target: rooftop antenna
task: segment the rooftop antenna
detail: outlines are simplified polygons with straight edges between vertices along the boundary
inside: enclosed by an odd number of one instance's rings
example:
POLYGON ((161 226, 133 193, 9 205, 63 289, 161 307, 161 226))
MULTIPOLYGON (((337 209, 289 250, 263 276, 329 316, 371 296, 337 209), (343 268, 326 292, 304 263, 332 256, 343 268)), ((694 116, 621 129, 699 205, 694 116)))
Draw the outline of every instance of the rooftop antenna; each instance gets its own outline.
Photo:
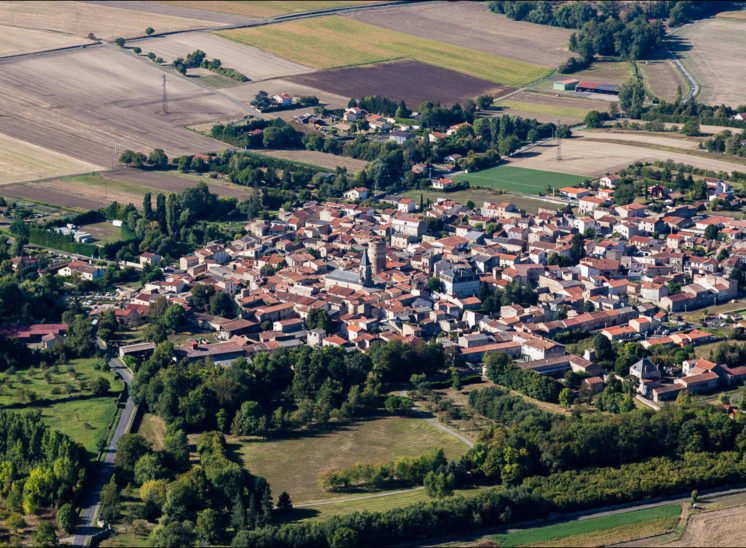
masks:
POLYGON ((165 72, 162 76, 162 111, 164 114, 168 114, 167 96, 166 83, 166 77, 165 72))
POLYGON ((561 160, 561 147, 560 149, 561 143, 560 121, 558 119, 557 130, 557 145, 556 158, 558 161, 561 160))

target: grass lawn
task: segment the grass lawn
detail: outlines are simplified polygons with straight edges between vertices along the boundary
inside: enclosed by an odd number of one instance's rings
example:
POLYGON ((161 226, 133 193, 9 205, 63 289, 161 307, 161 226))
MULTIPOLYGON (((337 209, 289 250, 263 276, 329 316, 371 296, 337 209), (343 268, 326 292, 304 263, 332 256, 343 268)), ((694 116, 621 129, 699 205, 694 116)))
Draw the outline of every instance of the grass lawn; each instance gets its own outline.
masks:
POLYGON ((105 176, 101 174, 88 174, 84 175, 78 175, 60 178, 63 180, 85 185, 99 187, 104 187, 112 191, 134 194, 141 196, 148 192, 153 192, 153 189, 149 187, 127 182, 116 180, 105 176))
POLYGON ((554 172, 543 171, 503 165, 476 172, 460 174, 452 178, 457 181, 467 181, 473 186, 479 186, 531 194, 537 194, 545 191, 548 184, 556 189, 581 183, 589 178, 581 176, 554 172))
POLYGON ((43 421, 49 426, 69 436, 74 440, 80 443, 93 455, 97 455, 96 440, 106 435, 108 426, 116 411, 116 397, 103 397, 56 403, 41 408, 43 421))
POLYGON ((110 370, 98 370, 94 368, 94 364, 103 362, 99 358, 74 359, 67 364, 56 366, 51 366, 45 371, 38 367, 20 370, 10 375, 7 371, 0 372, 0 407, 18 403, 27 403, 33 406, 33 401, 38 399, 53 400, 64 399, 74 396, 82 396, 90 394, 90 383, 98 377, 103 377, 110 381, 111 392, 118 393, 123 389, 123 382, 110 370))
MULTIPOLYGON (((597 533, 635 524, 638 530, 644 523, 652 521, 662 521, 670 529, 674 529, 681 511, 681 507, 678 503, 653 508, 638 510, 594 518, 572 521, 528 529, 512 533, 497 535, 491 538, 501 546, 510 547, 515 546, 538 545, 552 541, 551 545, 556 545, 555 539, 569 539, 568 537, 597 533)), ((570 542, 567 546, 578 545, 583 545, 578 542, 570 542)), ((610 541, 601 540, 596 544, 603 545, 610 541)))
POLYGON ((321 69, 372 63, 403 58, 407 58, 457 71, 494 82, 512 86, 526 85, 549 74, 550 68, 485 53, 466 48, 419 37, 336 16, 287 22, 275 25, 222 31, 216 33, 221 36, 274 53, 287 59, 321 69))
POLYGON ((238 81, 216 73, 217 74, 201 75, 195 79, 200 83, 216 89, 232 87, 243 83, 238 81))
POLYGON ((559 210, 559 205, 555 203, 546 201, 539 198, 533 198, 520 195, 505 193, 499 193, 494 190, 483 188, 471 188, 471 189, 452 192, 447 193, 434 190, 412 190, 401 194, 402 197, 413 199, 419 203, 421 193, 425 202, 429 199, 434 202, 440 199, 450 199, 463 204, 470 200, 479 208, 483 202, 500 202, 507 201, 526 211, 530 214, 537 214, 539 208, 543 208, 553 210, 559 210))
POLYGON ((346 468, 358 462, 378 463, 395 459, 402 456, 417 456, 435 448, 443 448, 448 458, 456 458, 468 450, 465 444, 422 419, 397 417, 382 417, 339 426, 329 432, 313 433, 296 438, 266 441, 253 438, 241 438, 240 445, 232 444, 241 460, 251 473, 263 476, 269 481, 275 494, 288 491, 294 503, 352 497, 356 494, 328 492, 319 487, 318 482, 320 476, 325 470, 346 468), (294 462, 294 466, 288 466, 288 462, 294 462))
POLYGON ((163 449, 166 432, 166 426, 164 421, 156 415, 147 412, 143 417, 137 432, 152 444, 154 450, 159 451, 163 449))
POLYGON ((122 232, 120 227, 115 227, 110 221, 104 221, 102 222, 79 226, 81 230, 88 232, 95 238, 97 244, 101 245, 116 242, 122 239, 122 232))
POLYGON ((556 74, 550 78, 543 80, 535 85, 535 89, 553 91, 553 82, 569 78, 576 78, 580 80, 588 80, 619 84, 634 76, 634 71, 631 63, 626 61, 610 61, 596 61, 588 69, 571 74, 556 74))
MULTIPOLYGON (((301 521, 309 521, 324 520, 334 516, 348 515, 354 512, 379 512, 423 502, 433 501, 425 493, 424 488, 400 493, 392 494, 379 497, 342 502, 333 504, 311 505, 296 509, 297 515, 290 514, 301 521)), ((472 489, 455 489, 453 494, 467 497, 476 495, 482 491, 493 488, 491 486, 472 489)))
POLYGON ((561 117, 583 119, 589 110, 578 108, 557 106, 538 103, 511 100, 510 98, 496 102, 494 106, 498 107, 505 110, 509 110, 551 115, 561 117))

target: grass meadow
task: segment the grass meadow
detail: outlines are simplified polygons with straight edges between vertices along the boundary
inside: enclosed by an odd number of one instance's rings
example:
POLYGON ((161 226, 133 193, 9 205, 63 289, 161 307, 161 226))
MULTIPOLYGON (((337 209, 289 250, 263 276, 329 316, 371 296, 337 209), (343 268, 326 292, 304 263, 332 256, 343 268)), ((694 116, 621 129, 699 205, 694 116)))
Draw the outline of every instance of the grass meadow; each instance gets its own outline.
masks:
POLYGON ((501 546, 508 547, 534 545, 546 545, 551 541, 551 546, 605 545, 612 542, 619 542, 612 538, 610 534, 624 527, 626 534, 632 533, 634 538, 639 538, 647 534, 639 534, 645 526, 653 524, 655 531, 648 534, 657 534, 673 529, 678 521, 681 510, 680 504, 670 504, 657 507, 561 523, 528 529, 507 534, 497 535, 491 538, 501 546), (592 541, 588 536, 594 536, 592 541))
POLYGON ((42 418, 48 426, 65 434, 81 444, 93 455, 97 454, 96 442, 100 438, 106 436, 108 427, 116 411, 116 396, 106 396, 96 398, 68 401, 51 404, 41 408, 42 418))
POLYGON ((538 194, 545 191, 547 185, 557 188, 574 185, 582 182, 589 178, 582 176, 515 167, 506 165, 501 165, 492 168, 472 173, 456 175, 452 178, 457 181, 468 181, 472 186, 485 187, 529 194, 538 194))
POLYGON ((550 115, 559 117, 583 119, 589 110, 584 109, 544 104, 507 99, 496 102, 495 106, 505 110, 525 112, 550 115))
POLYGON ((550 73, 550 68, 485 53, 467 48, 418 37, 337 16, 329 16, 274 25, 216 32, 221 36, 268 51, 287 59, 321 69, 372 63, 397 59, 407 58, 456 71, 497 83, 513 86, 525 85, 544 77, 550 73))
POLYGON ((232 444, 239 457, 251 473, 265 477, 270 483, 274 492, 288 491, 295 504, 306 502, 355 497, 360 495, 325 491, 317 483, 323 471, 347 468, 358 462, 378 463, 404 456, 417 456, 436 448, 443 448, 447 457, 451 459, 461 456, 468 448, 465 444, 420 418, 382 417, 339 426, 327 432, 311 433, 294 438, 277 440, 262 440, 255 438, 241 438, 240 444, 232 444))

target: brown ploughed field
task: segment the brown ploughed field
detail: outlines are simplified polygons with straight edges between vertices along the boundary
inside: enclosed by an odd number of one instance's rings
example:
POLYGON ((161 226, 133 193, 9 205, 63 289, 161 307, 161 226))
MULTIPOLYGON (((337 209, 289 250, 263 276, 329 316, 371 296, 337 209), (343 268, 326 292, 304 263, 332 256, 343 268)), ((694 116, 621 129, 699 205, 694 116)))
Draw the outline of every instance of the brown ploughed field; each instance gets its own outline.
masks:
POLYGON ((30 200, 63 207, 84 210, 97 209, 108 205, 115 201, 125 204, 131 203, 138 208, 142 208, 142 195, 138 195, 119 191, 113 191, 104 187, 99 187, 66 181, 58 179, 54 179, 46 181, 1 187, 0 191, 3 195, 30 200))
POLYGON ((157 147, 163 148, 170 157, 225 149, 224 144, 187 130, 184 126, 244 116, 248 111, 226 98, 171 74, 166 76, 168 114, 162 113, 162 80, 164 73, 152 64, 113 47, 102 47, 3 61, 0 65, 0 109, 3 113, 2 131, 8 135, 100 166, 111 167, 115 162, 115 147, 118 154, 127 148, 146 153, 157 147))
POLYGON ((26 28, 22 28, 0 24, 0 57, 24 54, 38 51, 62 48, 93 43, 93 42, 87 39, 72 35, 26 28))
POLYGON ((386 28, 477 50, 492 54, 545 66, 557 66, 570 56, 567 46, 571 30, 511 20, 504 16, 490 12, 486 2, 425 2, 349 13, 346 17, 386 28))
POLYGON ((425 101, 439 102, 449 106, 467 99, 472 99, 482 94, 503 95, 515 89, 446 69, 415 61, 401 61, 327 70, 291 77, 291 81, 318 88, 347 97, 360 97, 372 95, 384 96, 394 100, 403 100, 413 108, 425 101))

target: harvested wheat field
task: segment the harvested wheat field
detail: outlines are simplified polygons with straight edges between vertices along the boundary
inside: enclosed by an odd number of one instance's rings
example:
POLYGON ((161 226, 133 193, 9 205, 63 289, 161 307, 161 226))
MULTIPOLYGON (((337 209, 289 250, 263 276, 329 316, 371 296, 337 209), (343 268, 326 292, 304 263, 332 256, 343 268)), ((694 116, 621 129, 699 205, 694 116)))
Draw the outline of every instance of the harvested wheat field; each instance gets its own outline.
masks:
POLYGON ((168 114, 162 112, 162 80, 164 73, 152 64, 113 47, 105 47, 3 61, 0 67, 0 110, 4 112, 2 127, 6 134, 97 165, 112 166, 115 160, 115 146, 118 153, 127 148, 146 153, 157 147, 163 148, 169 156, 221 150, 226 145, 182 128, 189 125, 240 117, 247 113, 246 109, 221 96, 174 75, 167 75, 168 114))
POLYGON ((743 61, 746 57, 746 20, 712 18, 698 21, 683 28, 676 34, 691 48, 678 54, 683 64, 701 86, 700 94, 696 98, 700 104, 724 104, 734 107, 746 104, 746 89, 744 85, 746 77, 743 61))
POLYGON ((602 112, 608 110, 611 104, 607 101, 590 99, 581 97, 530 92, 518 92, 511 95, 507 98, 497 102, 496 106, 501 108, 498 115, 513 114, 536 119, 543 122, 577 123, 583 120, 588 111, 595 110, 602 112))
POLYGON ((258 1, 212 0, 208 2, 201 0, 160 0, 159 3, 175 6, 222 13, 263 18, 295 13, 336 8, 351 7, 357 5, 377 3, 363 0, 312 0, 258 1))
POLYGON ((132 42, 146 52, 152 52, 170 62, 177 57, 184 57, 188 54, 198 49, 204 51, 209 59, 219 58, 223 66, 235 69, 254 81, 310 72, 315 69, 283 59, 272 54, 213 34, 202 32, 192 32, 174 35, 146 39, 132 42))
POLYGON ((502 95, 511 92, 514 88, 498 85, 493 82, 417 61, 400 61, 353 67, 333 69, 291 77, 290 80, 306 85, 323 89, 335 94, 355 98, 371 95, 384 96, 394 100, 402 100, 413 107, 425 101, 439 102, 446 105, 450 105, 485 94, 502 95))
POLYGON ((567 46, 571 30, 512 20, 489 11, 486 2, 445 2, 435 1, 353 12, 344 16, 352 19, 425 38, 436 40, 492 54, 546 66, 557 66, 570 56, 567 46))
POLYGON ((667 147, 692 150, 698 150, 701 139, 677 134, 669 134, 662 133, 606 129, 604 130, 577 130, 573 132, 573 136, 584 138, 591 140, 600 139, 612 139, 616 141, 623 141, 631 144, 638 143, 647 143, 667 147))
POLYGON ((0 133, 0 184, 5 184, 77 173, 89 172, 101 169, 101 167, 87 162, 22 141, 0 133))
MULTIPOLYGON (((617 171, 637 161, 647 162, 671 160, 710 170, 731 172, 735 170, 743 171, 743 165, 678 152, 635 146, 633 140, 628 143, 595 141, 591 137, 563 140, 561 144, 561 159, 557 160, 556 142, 540 144, 523 153, 517 154, 509 159, 510 165, 541 170, 589 176, 597 176, 617 171)), ((598 138, 615 140, 617 136, 613 134, 603 134, 598 138)), ((646 136, 640 135, 637 142, 644 144, 646 136)))
POLYGON ((679 540, 665 545, 666 546, 746 546, 746 528, 743 521, 746 517, 746 506, 742 505, 735 507, 698 514, 690 517, 685 532, 679 540))
MULTIPOLYGON (((198 181, 194 176, 181 176, 155 171, 144 171, 132 168, 131 167, 106 173, 106 177, 113 180, 138 185, 152 189, 153 193, 161 191, 165 193, 176 193, 195 186, 198 181)), ((242 200, 248 199, 253 191, 249 188, 227 182, 207 180, 206 184, 211 192, 221 197, 232 197, 242 200)))
POLYGON ((10 56, 46 50, 62 48, 94 43, 87 39, 72 35, 65 34, 57 32, 15 27, 6 25, 0 25, 0 57, 10 56))
POLYGON ((143 36, 146 27, 153 27, 158 32, 163 32, 210 27, 216 25, 208 21, 143 12, 137 10, 123 9, 115 3, 99 4, 65 1, 0 1, 0 23, 29 28, 49 30, 85 37, 92 32, 98 38, 110 41, 117 37, 128 37, 143 36))
POLYGON ((333 171, 337 166, 346 168, 348 172, 354 174, 364 169, 368 162, 348 157, 342 156, 317 151, 301 150, 283 150, 262 149, 258 150, 252 150, 251 152, 322 167, 333 171))
POLYGON ((645 62, 638 62, 638 66, 643 77, 645 84, 647 90, 660 99, 668 101, 673 101, 676 96, 677 89, 680 85, 682 96, 685 96, 689 90, 689 86, 670 60, 654 60, 645 62))

